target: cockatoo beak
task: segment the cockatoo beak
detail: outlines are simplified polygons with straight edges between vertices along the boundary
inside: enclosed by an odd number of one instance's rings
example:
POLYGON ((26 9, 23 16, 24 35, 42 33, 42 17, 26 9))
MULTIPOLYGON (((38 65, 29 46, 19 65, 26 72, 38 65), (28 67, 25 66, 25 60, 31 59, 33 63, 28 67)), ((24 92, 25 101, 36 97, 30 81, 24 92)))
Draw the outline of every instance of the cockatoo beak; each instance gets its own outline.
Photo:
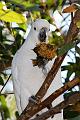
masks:
POLYGON ((40 30, 38 38, 40 41, 41 42, 46 42, 47 34, 47 29, 44 27, 40 30))

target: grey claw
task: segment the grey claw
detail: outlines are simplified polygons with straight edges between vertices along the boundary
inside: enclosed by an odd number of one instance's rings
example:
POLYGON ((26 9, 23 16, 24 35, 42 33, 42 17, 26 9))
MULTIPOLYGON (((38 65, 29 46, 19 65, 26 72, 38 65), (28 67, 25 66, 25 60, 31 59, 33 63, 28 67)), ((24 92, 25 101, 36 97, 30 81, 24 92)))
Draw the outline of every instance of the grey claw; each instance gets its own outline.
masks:
POLYGON ((37 104, 37 101, 35 96, 31 96, 30 98, 29 96, 29 101, 34 103, 37 104))

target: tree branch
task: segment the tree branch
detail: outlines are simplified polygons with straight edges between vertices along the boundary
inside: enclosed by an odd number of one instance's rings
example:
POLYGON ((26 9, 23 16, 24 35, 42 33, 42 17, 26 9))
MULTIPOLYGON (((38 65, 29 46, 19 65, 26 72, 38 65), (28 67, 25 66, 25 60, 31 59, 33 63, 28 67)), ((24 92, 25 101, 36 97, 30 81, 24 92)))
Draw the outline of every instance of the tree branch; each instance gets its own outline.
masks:
POLYGON ((53 93, 47 98, 42 102, 38 104, 36 104, 32 106, 28 109, 25 109, 21 115, 18 120, 26 120, 30 118, 34 115, 40 111, 44 108, 45 108, 50 104, 59 96, 67 90, 69 90, 69 89, 74 87, 75 86, 80 83, 80 78, 77 78, 73 79, 73 80, 68 82, 62 87, 57 90, 53 93), (23 115, 26 114, 26 116, 23 115))
POLYGON ((73 105, 80 101, 80 93, 76 93, 72 95, 65 100, 60 103, 46 112, 45 112, 39 116, 33 119, 30 120, 45 120, 49 118, 50 116, 54 116, 55 114, 60 113, 62 109, 66 108, 69 104, 73 105), (77 99, 74 99, 75 98, 77 99))
POLYGON ((10 79, 11 77, 11 73, 8 78, 0 91, 0 95, 1 95, 3 90, 10 79))

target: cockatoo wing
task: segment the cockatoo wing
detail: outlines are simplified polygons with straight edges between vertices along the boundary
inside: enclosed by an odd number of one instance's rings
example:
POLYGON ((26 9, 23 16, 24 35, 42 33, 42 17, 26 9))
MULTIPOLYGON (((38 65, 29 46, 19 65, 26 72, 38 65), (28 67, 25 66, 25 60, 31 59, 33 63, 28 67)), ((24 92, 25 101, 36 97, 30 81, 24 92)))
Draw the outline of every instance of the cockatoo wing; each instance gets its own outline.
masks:
MULTIPOLYGON (((22 111, 20 103, 20 83, 18 79, 19 79, 19 72, 17 66, 17 57, 15 57, 14 58, 12 62, 12 72, 13 82, 13 86, 16 99, 16 102, 19 113, 23 112, 22 111)), ((14 55, 16 56, 18 54, 14 55)))

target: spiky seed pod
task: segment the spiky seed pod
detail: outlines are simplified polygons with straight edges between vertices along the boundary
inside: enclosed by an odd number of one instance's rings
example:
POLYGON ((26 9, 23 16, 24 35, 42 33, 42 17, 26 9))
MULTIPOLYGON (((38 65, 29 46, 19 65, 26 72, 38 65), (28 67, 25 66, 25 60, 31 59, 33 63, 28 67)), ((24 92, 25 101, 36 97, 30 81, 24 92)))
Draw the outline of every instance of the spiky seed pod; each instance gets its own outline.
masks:
POLYGON ((47 44, 43 42, 41 43, 35 46, 37 47, 34 48, 34 52, 38 55, 36 56, 40 56, 46 59, 51 60, 56 56, 56 52, 57 48, 56 49, 53 45, 47 44))

